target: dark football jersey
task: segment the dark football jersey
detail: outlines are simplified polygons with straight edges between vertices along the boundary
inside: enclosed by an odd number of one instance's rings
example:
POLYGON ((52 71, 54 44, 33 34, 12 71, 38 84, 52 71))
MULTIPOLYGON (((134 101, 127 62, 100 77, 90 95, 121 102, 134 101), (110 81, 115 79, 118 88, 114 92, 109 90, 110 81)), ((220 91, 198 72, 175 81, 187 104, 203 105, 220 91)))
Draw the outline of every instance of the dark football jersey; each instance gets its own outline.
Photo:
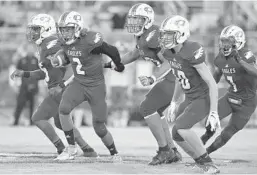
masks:
POLYGON ((38 46, 39 54, 39 61, 38 61, 40 69, 45 73, 45 80, 49 88, 53 87, 57 85, 62 81, 65 74, 65 72, 66 68, 54 68, 51 63, 50 59, 55 53, 61 49, 61 44, 58 40, 57 36, 51 36, 49 37, 44 39, 40 45, 38 46))
MULTIPOLYGON (((254 97, 256 95, 257 85, 257 79, 253 76, 248 73, 236 60, 235 58, 231 57, 224 57, 223 54, 219 53, 216 58, 214 62, 215 66, 219 68, 222 72, 224 76, 226 81, 230 84, 230 88, 228 90, 231 96, 232 95, 242 99, 246 99, 254 97)), ((256 63, 256 59, 252 52, 248 49, 247 48, 243 48, 238 51, 238 52, 242 59, 248 63, 256 63)))
MULTIPOLYGON (((158 42, 160 33, 159 28, 158 26, 154 25, 151 27, 143 33, 140 37, 136 37, 137 46, 136 44, 136 46, 139 51, 141 56, 144 60, 153 62, 155 66, 161 66, 162 62, 158 57, 157 54, 161 49, 158 42)), ((172 71, 165 76, 165 78, 171 81, 175 81, 175 77, 173 76, 172 71)))
POLYGON ((88 31, 86 35, 79 38, 73 44, 69 45, 63 45, 63 49, 68 59, 72 66, 73 71, 75 76, 75 80, 76 80, 82 84, 88 86, 94 86, 100 84, 104 82, 104 78, 102 60, 102 56, 100 55, 95 54, 91 54, 91 51, 95 48, 100 46, 103 42, 103 40, 101 34, 96 32, 88 31))
POLYGON ((173 74, 174 74, 179 81, 183 90, 188 98, 193 99, 208 94, 209 90, 208 86, 206 83, 199 74, 194 66, 195 65, 205 62, 205 54, 204 50, 202 46, 196 42, 186 41, 183 46, 179 53, 173 53, 172 50, 165 50, 164 54, 163 55, 169 62, 171 66, 173 74))
POLYGON ((42 43, 40 44, 38 48, 39 52, 39 62, 38 60, 39 67, 45 74, 45 80, 49 89, 57 85, 62 81, 65 74, 65 72, 66 68, 54 68, 51 63, 50 58, 54 56, 53 55, 61 49, 61 44, 58 40, 57 36, 54 36, 54 35, 44 39, 42 43))

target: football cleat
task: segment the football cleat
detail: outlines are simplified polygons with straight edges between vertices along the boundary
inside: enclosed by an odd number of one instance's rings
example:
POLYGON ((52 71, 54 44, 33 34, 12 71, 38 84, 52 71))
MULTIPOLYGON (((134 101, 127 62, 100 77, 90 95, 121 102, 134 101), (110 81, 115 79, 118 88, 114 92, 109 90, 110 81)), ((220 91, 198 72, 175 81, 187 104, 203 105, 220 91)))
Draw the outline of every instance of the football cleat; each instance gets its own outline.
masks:
POLYGON ((53 160, 61 160, 59 161, 66 160, 71 160, 75 159, 76 153, 77 155, 77 150, 76 145, 69 145, 69 146, 65 148, 63 152, 59 155, 53 160))
POLYGON ((175 156, 169 157, 171 158, 166 161, 167 164, 174 163, 181 161, 182 161, 182 156, 180 152, 179 153, 177 149, 171 149, 173 150, 173 154, 175 154, 175 156))
POLYGON ((98 157, 98 155, 94 150, 93 148, 89 148, 85 150, 83 150, 83 156, 86 157, 98 157))
POLYGON ((121 156, 119 154, 115 154, 111 156, 110 161, 114 162, 115 163, 122 162, 123 161, 121 156))
POLYGON ((220 171, 218 167, 214 164, 208 154, 206 157, 204 157, 197 161, 196 162, 197 167, 198 167, 206 174, 215 174, 220 173, 220 171))
POLYGON ((157 151, 157 155, 153 157, 152 161, 147 164, 150 165, 157 165, 165 163, 169 161, 170 160, 174 159, 175 155, 173 151, 174 150, 164 151, 159 151, 161 150, 157 151))

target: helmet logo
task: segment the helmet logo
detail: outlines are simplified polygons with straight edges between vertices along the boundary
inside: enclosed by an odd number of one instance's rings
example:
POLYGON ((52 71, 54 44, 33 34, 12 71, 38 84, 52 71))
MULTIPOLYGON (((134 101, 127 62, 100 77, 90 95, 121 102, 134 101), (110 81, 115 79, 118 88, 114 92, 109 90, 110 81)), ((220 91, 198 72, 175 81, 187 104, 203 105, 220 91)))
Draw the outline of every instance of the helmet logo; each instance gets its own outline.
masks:
POLYGON ((242 37, 243 35, 244 34, 240 31, 235 34, 236 39, 238 37, 242 37))
POLYGON ((47 22, 51 21, 50 20, 50 18, 46 16, 42 16, 41 18, 40 16, 40 21, 47 22))
POLYGON ((185 21, 183 20, 178 20, 175 22, 175 26, 176 25, 179 27, 183 27, 185 25, 185 21))
POLYGON ((75 21, 78 21, 76 22, 81 21, 81 16, 79 15, 74 15, 74 17, 73 17, 75 21))
POLYGON ((148 8, 150 7, 145 7, 144 10, 148 13, 146 14, 151 14, 153 12, 152 9, 148 8))

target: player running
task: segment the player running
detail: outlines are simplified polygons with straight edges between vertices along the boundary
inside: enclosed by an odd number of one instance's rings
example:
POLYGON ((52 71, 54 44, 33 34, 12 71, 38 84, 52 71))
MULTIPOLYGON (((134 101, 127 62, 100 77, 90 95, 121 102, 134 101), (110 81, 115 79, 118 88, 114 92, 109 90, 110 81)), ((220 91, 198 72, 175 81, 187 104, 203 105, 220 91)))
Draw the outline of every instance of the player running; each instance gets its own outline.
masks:
POLYGON ((93 120, 93 126, 96 133, 101 139, 104 144, 109 150, 113 160, 118 160, 122 159, 118 156, 118 152, 115 146, 113 138, 111 134, 106 127, 107 112, 106 95, 106 86, 103 71, 102 59, 102 54, 105 54, 112 59, 116 66, 115 70, 121 73, 124 69, 124 65, 120 61, 120 56, 117 48, 104 42, 100 33, 88 31, 82 35, 80 35, 84 22, 81 15, 74 11, 63 13, 59 19, 58 24, 58 28, 59 36, 63 43, 62 47, 63 49, 62 53, 58 53, 52 60, 52 64, 56 67, 71 64, 75 77, 73 82, 66 88, 63 94, 59 109, 59 113, 62 127, 69 145, 63 153, 57 157, 57 160, 65 160, 74 158, 73 153, 76 152, 72 121, 69 113, 77 106, 87 100, 92 110, 93 120), (64 57, 60 55, 64 54, 64 57))
MULTIPOLYGON (((122 57, 122 64, 128 64, 142 58, 148 61, 151 61, 155 66, 164 68, 164 72, 159 69, 153 73, 156 74, 150 77, 144 76, 138 77, 143 86, 147 86, 151 85, 155 82, 157 78, 163 80, 156 83, 154 87, 149 91, 145 98, 140 105, 140 113, 144 118, 147 123, 159 146, 159 150, 157 151, 157 155, 153 157, 149 165, 155 165, 165 163, 169 163, 176 162, 182 159, 181 155, 178 151, 173 141, 170 133, 168 124, 163 113, 163 112, 169 105, 172 99, 175 83, 175 78, 170 71, 169 65, 167 61, 163 59, 158 57, 158 53, 160 49, 158 41, 159 35, 159 26, 153 25, 154 19, 154 12, 151 6, 143 3, 139 3, 134 5, 129 11, 127 16, 126 25, 127 31, 135 36, 136 41, 137 45, 136 45, 135 49, 129 52, 122 57)), ((113 62, 109 62, 110 67, 114 67, 113 62)))
MULTIPOLYGON (((220 35, 220 43, 219 47, 220 51, 216 58, 214 62, 215 68, 214 77, 217 83, 219 82, 222 75, 224 75, 225 79, 230 85, 228 91, 223 97, 219 99, 218 104, 218 111, 220 119, 221 120, 231 114, 232 114, 230 120, 228 124, 221 133, 215 140, 207 149, 207 151, 209 154, 215 151, 227 143, 232 137, 236 133, 244 128, 244 127, 250 119, 251 116, 255 110, 257 105, 257 98, 256 94, 257 86, 257 74, 256 59, 252 52, 245 46, 246 40, 244 32, 240 27, 234 25, 230 25, 223 29, 220 35)), ((206 128, 206 132, 201 138, 204 144, 214 135, 215 131, 212 131, 208 128, 206 128)))
MULTIPOLYGON (((61 49, 60 43, 56 35, 56 28, 54 19, 50 15, 44 14, 38 14, 32 18, 27 28, 27 37, 29 42, 35 43, 38 49, 39 53, 39 65, 40 69, 33 71, 28 71, 16 70, 12 73, 11 78, 20 77, 32 78, 38 80, 45 79, 49 90, 49 94, 43 100, 33 115, 32 120, 35 124, 48 138, 55 146, 59 155, 64 151, 65 147, 63 143, 48 120, 52 117, 54 117, 54 121, 57 128, 62 129, 60 124, 58 112, 59 105, 61 98, 63 89, 72 81, 73 77, 72 75, 68 80, 64 79, 66 68, 53 68, 49 59, 59 50, 61 49)), ((85 157, 96 157, 97 155, 93 148, 91 147, 84 141, 79 132, 75 127, 74 129, 75 139, 83 151, 85 157)))
POLYGON ((177 81, 175 89, 175 94, 177 86, 181 86, 185 94, 185 99, 178 108, 177 115, 172 132, 173 138, 181 148, 195 160, 197 166, 199 166, 205 173, 218 173, 219 170, 213 163, 200 139, 191 129, 194 125, 202 120, 209 114, 207 121, 207 125, 210 125, 211 129, 215 130, 219 124, 219 118, 217 112, 218 91, 217 86, 213 77, 205 62, 205 55, 204 48, 199 43, 187 40, 190 36, 189 23, 184 17, 178 16, 173 16, 165 19, 162 23, 160 28, 161 34, 160 40, 161 46, 165 49, 163 55, 169 62, 173 73, 176 77, 177 81))

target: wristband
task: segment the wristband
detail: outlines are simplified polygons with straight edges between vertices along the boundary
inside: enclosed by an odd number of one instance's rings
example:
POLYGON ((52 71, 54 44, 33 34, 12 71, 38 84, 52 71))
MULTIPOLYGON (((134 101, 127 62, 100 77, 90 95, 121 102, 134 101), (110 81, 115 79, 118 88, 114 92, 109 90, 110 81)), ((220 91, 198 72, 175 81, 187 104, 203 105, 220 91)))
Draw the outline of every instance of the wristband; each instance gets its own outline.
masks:
POLYGON ((30 72, 28 71, 24 71, 23 76, 23 77, 28 78, 30 77, 30 72))

